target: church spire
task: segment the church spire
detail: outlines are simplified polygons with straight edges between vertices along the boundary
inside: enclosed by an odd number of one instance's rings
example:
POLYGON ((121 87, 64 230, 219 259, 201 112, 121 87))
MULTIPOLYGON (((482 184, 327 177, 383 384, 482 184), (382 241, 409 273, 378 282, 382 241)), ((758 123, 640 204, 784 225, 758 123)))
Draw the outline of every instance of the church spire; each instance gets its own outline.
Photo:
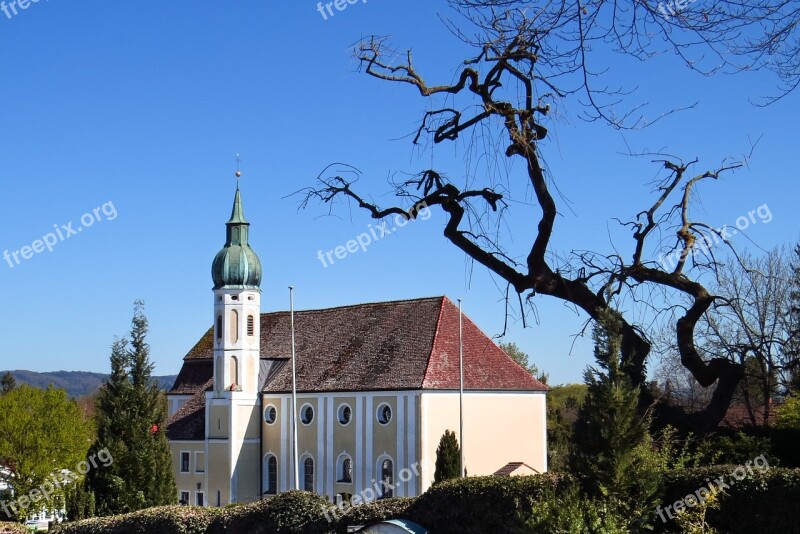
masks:
POLYGON ((237 184, 231 216, 226 225, 226 243, 214 259, 212 266, 212 276, 215 289, 223 288, 258 288, 261 282, 262 270, 259 258, 249 245, 249 222, 245 219, 239 183, 242 174, 238 167, 238 154, 236 175, 237 184))

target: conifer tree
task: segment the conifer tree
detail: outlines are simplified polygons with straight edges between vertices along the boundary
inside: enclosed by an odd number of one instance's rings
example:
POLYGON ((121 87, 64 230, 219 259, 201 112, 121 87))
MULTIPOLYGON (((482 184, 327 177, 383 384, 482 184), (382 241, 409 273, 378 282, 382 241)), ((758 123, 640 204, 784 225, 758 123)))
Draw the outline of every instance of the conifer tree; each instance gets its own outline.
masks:
POLYGON ((136 301, 130 339, 117 339, 112 346, 111 363, 111 376, 98 393, 97 408, 97 438, 88 455, 107 449, 114 462, 108 469, 91 470, 87 477, 87 489, 93 491, 97 515, 112 515, 154 506, 174 504, 177 492, 172 471, 171 456, 164 428, 167 416, 166 399, 152 378, 153 365, 149 357, 149 346, 146 342, 148 326, 143 301, 136 301))
POLYGON ((460 448, 454 431, 446 430, 440 440, 436 453, 436 464, 434 476, 434 484, 450 479, 457 478, 460 476, 460 448))
POLYGON ((0 379, 0 394, 4 394, 9 392, 16 388, 16 381, 13 375, 7 370, 0 379))
POLYGON ((619 333, 620 322, 613 312, 603 312, 594 329, 595 357, 599 369, 590 367, 584 374, 587 391, 585 401, 578 412, 569 459, 570 470, 580 482, 584 492, 591 497, 608 499, 620 513, 634 521, 647 510, 660 488, 657 473, 648 473, 641 470, 642 459, 647 455, 651 442, 648 432, 649 422, 638 411, 639 392, 621 366, 621 337, 619 333))

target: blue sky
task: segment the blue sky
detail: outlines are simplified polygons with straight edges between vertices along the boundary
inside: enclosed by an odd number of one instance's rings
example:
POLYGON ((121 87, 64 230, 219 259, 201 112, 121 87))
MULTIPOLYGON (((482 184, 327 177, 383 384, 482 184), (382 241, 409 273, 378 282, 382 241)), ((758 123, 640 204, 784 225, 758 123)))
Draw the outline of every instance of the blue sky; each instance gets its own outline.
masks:
MULTIPOLYGON (((312 1, 73 2, 53 0, 36 2, 10 19, 0 11, 0 44, 3 86, 0 154, 0 253, 17 251, 72 221, 75 232, 85 212, 92 225, 12 266, 0 260, 0 369, 107 371, 109 348, 114 336, 128 332, 134 299, 145 299, 156 374, 177 373, 183 355, 212 323, 210 262, 222 244, 235 186, 235 153, 242 155, 244 209, 252 225, 252 243, 264 264, 263 311, 288 308, 288 284, 296 287, 296 307, 311 308, 446 294, 464 300, 465 312, 491 336, 503 331, 502 286, 479 266, 473 266, 442 237, 443 213, 413 223, 326 268, 316 256, 364 233, 373 222, 354 207, 339 206, 330 218, 327 207, 315 204, 301 211, 295 191, 311 185, 325 166, 335 161, 353 164, 364 173, 359 185, 376 201, 388 205, 386 179, 394 172, 415 172, 434 164, 458 177, 460 156, 450 145, 419 155, 406 137, 415 127, 426 104, 409 88, 382 83, 358 73, 349 46, 365 34, 389 34, 400 48, 412 46, 421 72, 448 83, 467 53, 444 29, 437 15, 448 15, 444 2, 373 0, 356 3, 325 21, 312 1)), ((751 226, 736 245, 768 247, 798 241, 797 93, 766 109, 750 106, 748 98, 769 92, 775 80, 762 72, 703 79, 666 55, 645 63, 607 57, 620 83, 637 90, 637 98, 651 103, 651 114, 697 102, 697 108, 670 117, 645 130, 624 133, 579 120, 575 101, 563 103, 542 153, 570 207, 561 211, 554 243, 557 253, 580 249, 611 250, 610 235, 619 236, 613 217, 628 218, 646 206, 657 169, 647 158, 629 158, 621 153, 664 148, 687 159, 698 157, 712 167, 726 157, 748 153, 751 140, 761 139, 747 167, 704 187, 699 213, 713 225, 733 224, 739 216, 767 203, 773 220, 751 226)), ((572 341, 584 318, 557 301, 538 300, 538 323, 528 328, 512 319, 505 341, 515 341, 557 383, 578 381, 592 354, 588 340, 572 341)), ((524 253, 536 215, 520 196, 509 224, 517 252, 524 253)))

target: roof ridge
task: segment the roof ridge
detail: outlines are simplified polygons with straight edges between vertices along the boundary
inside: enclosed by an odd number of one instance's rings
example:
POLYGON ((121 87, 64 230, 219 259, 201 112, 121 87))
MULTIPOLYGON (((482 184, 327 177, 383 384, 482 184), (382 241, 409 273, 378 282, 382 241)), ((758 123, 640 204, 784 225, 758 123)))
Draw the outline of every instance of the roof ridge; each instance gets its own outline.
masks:
MULTIPOLYGON (((439 296, 423 297, 408 299, 402 299, 386 301, 380 301, 342 305, 338 306, 323 308, 316 308, 299 310, 295 310, 295 314, 302 313, 317 312, 339 310, 349 308, 376 306, 382 306, 396 304, 408 303, 424 301, 431 301, 439 299, 447 299, 446 295, 437 295, 439 296)), ((277 310, 279 311, 262 312, 261 315, 268 315, 289 313, 289 310, 277 310)))
POLYGON ((448 300, 446 295, 441 297, 441 300, 439 312, 436 323, 436 327, 431 345, 430 353, 427 356, 426 367, 420 387, 424 389, 434 352, 438 338, 446 302, 448 300))

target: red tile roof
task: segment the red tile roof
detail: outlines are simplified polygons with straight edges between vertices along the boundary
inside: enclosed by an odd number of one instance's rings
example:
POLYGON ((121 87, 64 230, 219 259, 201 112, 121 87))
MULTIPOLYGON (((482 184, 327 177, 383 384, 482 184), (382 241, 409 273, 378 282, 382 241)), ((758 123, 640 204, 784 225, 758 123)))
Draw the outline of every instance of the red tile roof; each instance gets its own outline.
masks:
MULTIPOLYGON (((762 403, 753 404, 753 413, 756 420, 754 424, 750 416, 750 413, 745 404, 740 402, 733 402, 729 407, 723 420, 721 421, 720 426, 736 429, 752 426, 761 427, 765 426, 765 415, 766 411, 762 403)), ((770 401, 769 422, 772 426, 775 422, 779 406, 770 401)))
MULTIPOLYGON (((295 312, 295 328, 297 363, 297 388, 299 392, 314 392, 440 389, 454 390, 459 388, 459 352, 458 307, 445 296, 419 299, 365 304, 295 312)), ((507 355, 465 315, 463 319, 464 365, 465 390, 547 391, 546 387, 507 355)), ((210 328, 184 358, 184 365, 170 394, 188 394, 207 387, 205 382, 213 376, 213 333, 210 328)), ((261 359, 288 358, 291 354, 290 319, 288 311, 261 314, 261 359)), ((274 366, 274 372, 262 389, 266 392, 291 392, 291 366, 274 366)))

